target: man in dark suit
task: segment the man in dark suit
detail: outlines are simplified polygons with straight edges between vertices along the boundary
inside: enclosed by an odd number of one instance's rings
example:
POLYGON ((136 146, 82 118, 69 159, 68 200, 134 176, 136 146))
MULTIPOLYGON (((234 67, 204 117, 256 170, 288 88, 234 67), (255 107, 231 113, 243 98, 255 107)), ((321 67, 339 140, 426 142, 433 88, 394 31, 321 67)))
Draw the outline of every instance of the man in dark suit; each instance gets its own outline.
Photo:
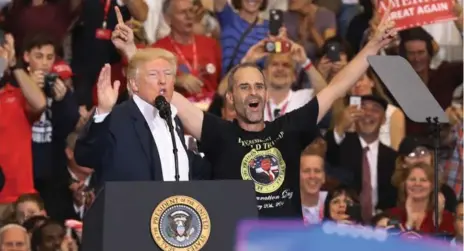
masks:
POLYGON ((96 182, 96 177, 93 170, 83 166, 79 166, 74 159, 74 151, 77 138, 77 133, 71 133, 67 138, 65 152, 67 159, 67 163, 62 163, 61 173, 56 173, 52 183, 42 195, 47 213, 52 218, 61 222, 63 222, 68 219, 83 220, 83 215, 88 207, 93 201, 95 197, 95 192, 98 188, 96 182))
MULTIPOLYGON (((108 64, 104 66, 100 74, 97 86, 98 105, 94 114, 76 143, 75 158, 78 164, 94 169, 100 181, 175 181, 175 163, 173 155, 173 146, 170 133, 166 122, 160 115, 158 110, 153 106, 154 101, 157 96, 162 95, 169 103, 173 95, 177 63, 176 58, 173 54, 165 50, 157 48, 139 49, 130 60, 127 71, 128 87, 131 98, 117 105, 119 82, 111 83, 111 68, 108 64)), ((171 120, 175 130, 174 136, 178 151, 178 162, 180 181, 193 179, 207 179, 205 164, 200 157, 187 150, 182 126, 176 115, 177 109, 171 105, 172 116, 171 120), (193 166, 199 168, 194 170, 188 167, 193 166)))
POLYGON ((385 113, 388 103, 380 97, 372 95, 361 96, 361 104, 358 108, 350 107, 345 111, 346 118, 334 130, 327 133, 326 138, 328 146, 327 159, 331 165, 349 170, 353 175, 351 184, 360 194, 360 199, 363 212, 364 220, 368 220, 375 213, 375 209, 384 210, 395 206, 396 202, 396 190, 392 185, 390 180, 394 170, 397 153, 392 149, 386 146, 379 141, 379 136, 380 128, 385 121, 385 113), (355 123, 356 127, 356 132, 352 133, 346 131, 351 127, 351 123, 355 123))

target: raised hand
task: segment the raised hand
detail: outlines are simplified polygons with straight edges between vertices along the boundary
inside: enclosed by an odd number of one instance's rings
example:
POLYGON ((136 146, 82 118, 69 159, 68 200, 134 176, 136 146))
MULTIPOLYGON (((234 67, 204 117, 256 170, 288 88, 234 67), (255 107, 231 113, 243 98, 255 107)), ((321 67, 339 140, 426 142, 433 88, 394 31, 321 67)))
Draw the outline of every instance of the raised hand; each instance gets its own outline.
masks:
POLYGON ((118 22, 112 34, 111 40, 115 47, 123 53, 127 58, 131 58, 135 54, 136 48, 134 40, 134 35, 133 31, 124 21, 121 13, 118 7, 116 5, 115 10, 118 22))
POLYGON ((291 44, 291 47, 290 54, 292 58, 296 63, 300 65, 304 64, 307 60, 308 58, 306 54, 305 49, 299 44, 292 41, 288 40, 291 44))
POLYGON ((97 84, 97 94, 98 100, 97 111, 99 114, 110 113, 115 104, 118 98, 119 91, 120 81, 115 81, 112 85, 111 80, 111 67, 109 64, 105 64, 100 73, 97 84))
POLYGON ((386 11, 385 11, 379 24, 375 29, 375 30, 370 40, 366 46, 368 46, 376 49, 379 50, 391 43, 396 37, 398 32, 396 28, 395 29, 395 24, 390 18, 391 6, 389 6, 386 11))
POLYGON ((268 40, 269 39, 264 39, 262 40, 250 47, 246 54, 243 58, 242 61, 242 63, 247 62, 254 63, 263 58, 269 55, 269 52, 266 51, 265 46, 268 40))

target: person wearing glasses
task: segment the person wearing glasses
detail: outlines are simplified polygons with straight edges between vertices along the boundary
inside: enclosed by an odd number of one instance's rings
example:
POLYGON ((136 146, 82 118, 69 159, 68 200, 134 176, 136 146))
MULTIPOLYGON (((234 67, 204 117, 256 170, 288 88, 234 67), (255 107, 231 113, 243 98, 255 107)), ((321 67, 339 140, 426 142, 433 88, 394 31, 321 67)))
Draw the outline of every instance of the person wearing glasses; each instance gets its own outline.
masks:
MULTIPOLYGON (((433 152, 430 148, 432 144, 425 139, 412 136, 406 136, 402 141, 399 147, 398 156, 396 160, 396 164, 394 173, 391 180, 393 186, 398 188, 401 182, 401 178, 403 173, 407 171, 408 167, 419 164, 424 164, 429 165, 433 167, 434 161, 433 152)), ((446 184, 442 184, 440 187, 440 191, 443 195, 445 199, 445 209, 450 212, 454 212, 456 207, 457 202, 457 198, 455 193, 451 187, 446 184)))

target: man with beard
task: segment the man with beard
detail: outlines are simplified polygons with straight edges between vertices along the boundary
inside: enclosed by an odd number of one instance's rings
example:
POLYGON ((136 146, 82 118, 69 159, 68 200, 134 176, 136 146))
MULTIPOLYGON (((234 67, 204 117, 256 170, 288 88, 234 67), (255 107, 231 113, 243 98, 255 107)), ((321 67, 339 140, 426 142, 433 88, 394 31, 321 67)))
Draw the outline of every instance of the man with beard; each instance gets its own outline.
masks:
MULTIPOLYGON (((266 102, 266 87, 263 74, 255 65, 247 63, 239 65, 230 72, 227 99, 234 104, 237 115, 237 120, 230 122, 223 121, 212 115, 203 113, 190 104, 185 98, 177 94, 173 96, 172 103, 179 109, 179 116, 187 129, 194 137, 200 141, 200 150, 212 164, 214 169, 214 179, 239 179, 255 181, 255 186, 260 217, 301 217, 301 204, 299 188, 299 164, 301 151, 319 135, 317 124, 328 111, 335 100, 343 95, 355 84, 357 80, 368 67, 366 56, 374 55, 385 45, 391 41, 390 35, 394 35, 394 30, 391 30, 385 17, 375 37, 368 44, 338 75, 333 78, 332 82, 305 105, 271 122, 264 123, 264 110, 266 102), (263 182, 262 175, 268 175, 269 179, 263 182)), ((302 46, 292 43, 291 53, 296 62, 301 65, 307 61, 307 57, 302 46)))
POLYGON ((305 104, 327 85, 327 83, 315 67, 312 67, 312 63, 309 59, 300 65, 307 75, 313 85, 314 89, 302 89, 295 91, 292 90, 292 84, 296 81, 298 72, 297 63, 295 57, 298 54, 282 53, 271 54, 269 53, 263 53, 266 40, 262 40, 250 48, 241 62, 255 63, 265 57, 267 57, 265 62, 264 73, 265 77, 268 82, 266 83, 269 99, 265 106, 264 121, 272 121, 283 115, 301 107, 305 104))
MULTIPOLYGON (((265 82, 265 77, 259 68, 254 64, 247 63, 241 64, 232 69, 229 75, 226 99, 234 105, 238 118, 232 122, 225 121, 213 115, 203 112, 178 93, 174 93, 171 103, 177 108, 179 117, 187 130, 193 137, 200 141, 200 150, 210 162, 214 168, 213 179, 239 179, 255 181, 255 186, 259 212, 261 217, 284 218, 296 217, 301 218, 301 201, 299 193, 299 164, 301 151, 319 135, 317 124, 329 110, 335 100, 345 95, 348 90, 354 85, 368 67, 367 57, 377 54, 379 50, 391 42, 396 33, 392 22, 388 20, 389 13, 387 12, 371 41, 367 45, 338 75, 333 78, 331 83, 306 105, 271 122, 264 122, 264 108, 267 101, 267 90, 265 82), (269 179, 260 179, 267 175, 269 179)), ((308 59, 303 47, 288 40, 291 45, 291 54, 298 64, 304 64, 308 59)), ((126 33, 124 42, 118 46, 121 51, 133 48, 133 42, 126 33)), ((279 39, 287 39, 283 31, 279 39)), ((122 25, 116 29, 116 33, 123 28, 122 25)))

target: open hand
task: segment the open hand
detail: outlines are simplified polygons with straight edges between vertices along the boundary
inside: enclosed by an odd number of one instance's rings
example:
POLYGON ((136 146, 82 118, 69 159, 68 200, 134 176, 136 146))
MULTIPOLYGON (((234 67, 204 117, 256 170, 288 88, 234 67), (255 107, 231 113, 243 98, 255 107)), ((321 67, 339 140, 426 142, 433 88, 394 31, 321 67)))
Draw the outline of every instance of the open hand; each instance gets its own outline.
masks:
POLYGON ((288 41, 291 43, 291 48, 290 53, 292 58, 297 64, 301 65, 305 63, 308 58, 306 54, 305 49, 299 44, 292 41, 288 41))
POLYGON ((118 7, 116 5, 115 10, 118 22, 112 34, 111 40, 115 47, 123 53, 127 58, 131 58, 135 54, 136 48, 134 40, 134 35, 133 31, 124 21, 121 13, 118 7))
POLYGON ((117 101, 119 93, 120 81, 115 81, 112 85, 111 80, 111 67, 109 64, 105 64, 100 73, 97 84, 97 94, 98 100, 97 111, 99 114, 108 113, 112 110, 117 101))
POLYGON ((269 55, 270 53, 266 51, 265 46, 268 41, 268 39, 264 39, 262 40, 250 47, 245 56, 243 57, 242 62, 247 62, 254 63, 269 55))
POLYGON ((184 74, 177 78, 176 85, 176 87, 178 87, 186 91, 191 94, 196 94, 201 92, 202 91, 203 83, 201 80, 191 74, 184 74))

